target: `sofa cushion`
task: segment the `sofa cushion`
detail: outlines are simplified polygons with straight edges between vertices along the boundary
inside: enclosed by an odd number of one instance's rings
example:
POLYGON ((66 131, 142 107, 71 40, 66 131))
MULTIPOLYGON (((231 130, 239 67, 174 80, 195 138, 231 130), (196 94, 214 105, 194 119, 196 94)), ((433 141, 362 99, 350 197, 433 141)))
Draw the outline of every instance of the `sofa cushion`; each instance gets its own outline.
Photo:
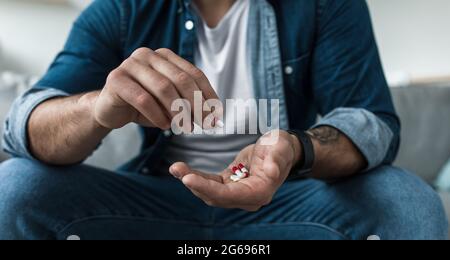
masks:
POLYGON ((444 167, 440 174, 438 180, 437 178, 436 185, 437 189, 444 191, 450 192, 450 161, 448 161, 447 165, 444 167))
POLYGON ((450 87, 416 86, 418 87, 393 88, 392 91, 396 107, 402 121, 401 144, 400 152, 396 161, 396 165, 409 170, 418 175, 430 183, 434 181, 442 168, 450 157, 450 87))
POLYGON ((103 140, 102 144, 92 156, 88 159, 86 163, 90 165, 110 170, 116 169, 120 166, 127 162, 134 157, 138 155, 141 146, 142 140, 137 126, 133 124, 130 124, 119 130, 114 131, 103 140))

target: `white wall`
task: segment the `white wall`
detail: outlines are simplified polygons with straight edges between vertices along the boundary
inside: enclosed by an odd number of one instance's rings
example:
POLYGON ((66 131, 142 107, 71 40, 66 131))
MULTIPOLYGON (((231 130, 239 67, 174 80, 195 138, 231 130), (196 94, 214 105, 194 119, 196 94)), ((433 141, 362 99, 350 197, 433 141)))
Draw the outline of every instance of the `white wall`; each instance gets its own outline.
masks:
POLYGON ((58 51, 62 48, 72 23, 77 16, 79 11, 68 5, 46 4, 36 0, 0 0, 0 69, 7 70, 12 70, 29 74, 38 75, 44 73, 58 51))
POLYGON ((450 77, 450 0, 367 0, 371 9, 376 33, 386 73, 390 82, 394 82, 406 76, 409 76, 416 79, 432 77, 450 77))
MULTIPOLYGON (((390 82, 396 82, 399 76, 409 75, 415 78, 441 76, 450 75, 450 0, 368 0, 372 13, 376 33, 385 69, 390 82)), ((37 0, 0 0, 0 45, 5 57, 0 56, 0 62, 8 69, 39 75, 44 72, 56 53, 61 49, 71 25, 79 12, 75 8, 65 5, 42 4, 37 0)))

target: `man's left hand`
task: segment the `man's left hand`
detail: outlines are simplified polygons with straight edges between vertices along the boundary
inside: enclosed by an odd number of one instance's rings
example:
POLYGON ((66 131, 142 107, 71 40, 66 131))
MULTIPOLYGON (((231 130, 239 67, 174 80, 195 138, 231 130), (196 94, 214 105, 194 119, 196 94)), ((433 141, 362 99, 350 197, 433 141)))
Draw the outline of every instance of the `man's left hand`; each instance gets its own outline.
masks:
POLYGON ((267 138, 274 138, 270 133, 262 136, 256 144, 250 145, 240 152, 233 163, 229 167, 219 174, 212 174, 200 172, 190 169, 188 165, 184 163, 176 163, 171 166, 169 171, 175 177, 182 180, 183 184, 207 204, 211 206, 223 208, 236 208, 248 211, 257 211, 262 207, 270 203, 275 193, 286 180, 293 166, 298 162, 302 152, 300 144, 297 138, 284 131, 279 131, 278 139, 271 145, 264 145, 268 142, 267 138), (247 167, 250 172, 250 176, 238 182, 234 182, 230 180, 230 176, 234 174, 230 168, 241 163, 247 167))

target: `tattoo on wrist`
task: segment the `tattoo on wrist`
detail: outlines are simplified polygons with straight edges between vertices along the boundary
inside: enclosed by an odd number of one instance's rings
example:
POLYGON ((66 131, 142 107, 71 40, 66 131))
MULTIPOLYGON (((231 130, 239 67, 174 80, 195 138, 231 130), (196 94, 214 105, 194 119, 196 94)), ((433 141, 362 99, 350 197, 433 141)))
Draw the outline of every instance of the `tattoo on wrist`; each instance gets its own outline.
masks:
POLYGON ((339 139, 341 134, 340 134, 339 130, 336 129, 332 127, 327 126, 323 126, 318 128, 312 129, 307 132, 309 134, 321 144, 323 145, 327 145, 336 143, 339 139))

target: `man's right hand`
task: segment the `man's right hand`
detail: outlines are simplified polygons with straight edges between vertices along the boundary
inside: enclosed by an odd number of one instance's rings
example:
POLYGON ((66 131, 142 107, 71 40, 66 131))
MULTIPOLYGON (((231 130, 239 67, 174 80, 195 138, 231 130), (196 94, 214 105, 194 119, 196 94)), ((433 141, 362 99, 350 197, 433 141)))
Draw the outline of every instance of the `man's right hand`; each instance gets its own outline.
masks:
MULTIPOLYGON (((143 126, 164 129, 171 129, 171 119, 179 113, 171 110, 173 100, 184 99, 189 102, 193 112, 194 104, 194 91, 201 91, 203 96, 202 108, 205 101, 211 99, 218 99, 217 95, 203 72, 187 61, 167 49, 152 50, 147 48, 141 48, 136 51, 116 69, 110 73, 105 86, 95 102, 94 111, 94 116, 97 122, 102 126, 109 129, 118 129, 129 123, 133 122, 143 126)), ((203 113, 202 120, 209 114, 203 113)), ((195 123, 201 125, 197 118, 195 123)), ((191 118, 195 119, 192 111, 191 118)))

